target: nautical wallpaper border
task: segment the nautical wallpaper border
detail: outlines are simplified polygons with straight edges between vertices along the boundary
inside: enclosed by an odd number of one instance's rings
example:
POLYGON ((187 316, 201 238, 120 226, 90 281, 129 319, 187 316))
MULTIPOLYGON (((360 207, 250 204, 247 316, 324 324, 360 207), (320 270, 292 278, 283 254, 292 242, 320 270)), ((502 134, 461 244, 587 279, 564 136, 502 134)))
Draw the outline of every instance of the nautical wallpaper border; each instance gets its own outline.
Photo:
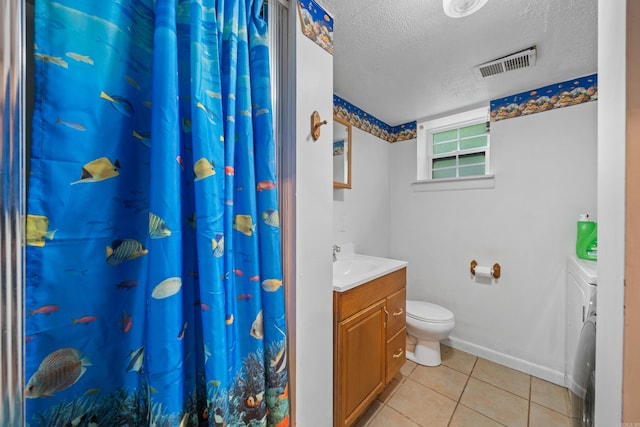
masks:
POLYGON ((301 23, 302 33, 332 55, 334 54, 333 36, 334 20, 324 9, 313 0, 298 0, 297 3, 299 16, 301 23))
POLYGON ((334 115, 348 121, 353 126, 382 139, 388 142, 394 142, 412 139, 416 137, 416 121, 410 122, 395 126, 391 126, 380 120, 335 94, 334 95, 334 108, 333 106, 334 115))
POLYGON ((528 115, 597 100, 598 99, 597 74, 590 75, 550 85, 518 94, 496 99, 490 101, 490 112, 491 122, 528 115))
MULTIPOLYGON (((490 117, 492 122, 523 116, 598 100, 597 73, 573 79, 501 98, 490 100, 490 117)), ((334 93, 334 104, 333 111, 334 115, 346 120, 354 126, 362 130, 391 143, 416 138, 416 121, 409 122, 395 126, 391 126, 347 101, 334 93)))

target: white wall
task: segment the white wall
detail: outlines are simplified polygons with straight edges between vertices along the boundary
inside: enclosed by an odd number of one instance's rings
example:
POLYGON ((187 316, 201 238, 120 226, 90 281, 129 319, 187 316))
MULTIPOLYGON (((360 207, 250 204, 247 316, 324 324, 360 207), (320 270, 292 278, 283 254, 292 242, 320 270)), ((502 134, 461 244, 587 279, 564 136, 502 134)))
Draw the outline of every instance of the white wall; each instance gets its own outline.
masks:
POLYGON ((332 240, 332 130, 330 125, 322 127, 320 140, 313 142, 310 129, 310 118, 313 111, 319 111, 322 120, 331 120, 333 109, 333 57, 302 34, 295 3, 290 3, 289 18, 296 21, 295 39, 296 109, 296 282, 295 286, 296 312, 295 338, 296 366, 296 426, 331 426, 333 417, 333 363, 332 240))
POLYGON ((408 298, 428 300, 449 308, 456 315, 456 326, 451 335, 452 345, 560 384, 564 381, 565 274, 567 256, 575 251, 577 214, 587 212, 596 214, 596 125, 597 102, 491 123, 491 167, 495 175, 495 189, 425 192, 413 192, 410 185, 416 178, 416 140, 394 143, 391 147, 391 257, 408 261, 408 298), (484 266, 498 262, 502 267, 502 278, 492 283, 477 281, 468 272, 472 258, 484 266))
POLYGON ((598 175, 599 259, 598 314, 596 356, 596 426, 618 426, 622 419, 623 347, 624 315, 625 166, 626 120, 626 54, 627 44, 626 17, 626 0, 598 1, 598 46, 599 56, 598 69, 599 85, 598 118, 598 175))
POLYGON ((390 143, 352 126, 352 189, 333 189, 333 241, 338 244, 348 242, 354 243, 356 252, 367 255, 385 257, 389 257, 390 231, 389 227, 390 217, 390 208, 389 203, 390 193, 389 170, 390 143))

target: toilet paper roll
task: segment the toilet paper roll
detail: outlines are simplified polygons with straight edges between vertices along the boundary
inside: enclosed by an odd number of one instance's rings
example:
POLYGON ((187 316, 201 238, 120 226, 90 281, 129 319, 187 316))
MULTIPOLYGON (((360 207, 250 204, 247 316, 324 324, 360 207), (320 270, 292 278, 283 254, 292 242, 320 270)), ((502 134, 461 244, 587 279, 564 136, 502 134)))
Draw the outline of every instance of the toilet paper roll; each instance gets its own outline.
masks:
POLYGON ((492 268, 488 266, 476 266, 475 269, 475 276, 478 277, 483 277, 492 278, 492 268))

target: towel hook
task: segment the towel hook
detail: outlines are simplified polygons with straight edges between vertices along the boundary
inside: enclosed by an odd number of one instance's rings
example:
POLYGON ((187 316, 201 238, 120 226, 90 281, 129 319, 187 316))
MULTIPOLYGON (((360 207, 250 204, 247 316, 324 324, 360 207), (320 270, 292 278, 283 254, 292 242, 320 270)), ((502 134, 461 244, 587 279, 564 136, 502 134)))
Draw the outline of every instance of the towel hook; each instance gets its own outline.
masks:
POLYGON ((320 120, 320 114, 316 111, 314 111, 311 116, 311 131, 314 141, 318 140, 320 136, 320 127, 328 123, 327 120, 321 121, 320 120))

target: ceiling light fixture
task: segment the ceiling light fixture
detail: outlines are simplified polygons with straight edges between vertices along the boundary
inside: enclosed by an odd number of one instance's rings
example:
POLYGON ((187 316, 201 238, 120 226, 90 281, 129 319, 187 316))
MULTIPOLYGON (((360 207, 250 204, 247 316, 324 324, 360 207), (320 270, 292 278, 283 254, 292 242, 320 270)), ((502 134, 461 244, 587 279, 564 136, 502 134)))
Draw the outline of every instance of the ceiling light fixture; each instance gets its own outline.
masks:
POLYGON ((477 11, 486 4, 488 0, 443 0, 443 8, 446 15, 453 18, 458 18, 462 17, 467 16, 477 11))

